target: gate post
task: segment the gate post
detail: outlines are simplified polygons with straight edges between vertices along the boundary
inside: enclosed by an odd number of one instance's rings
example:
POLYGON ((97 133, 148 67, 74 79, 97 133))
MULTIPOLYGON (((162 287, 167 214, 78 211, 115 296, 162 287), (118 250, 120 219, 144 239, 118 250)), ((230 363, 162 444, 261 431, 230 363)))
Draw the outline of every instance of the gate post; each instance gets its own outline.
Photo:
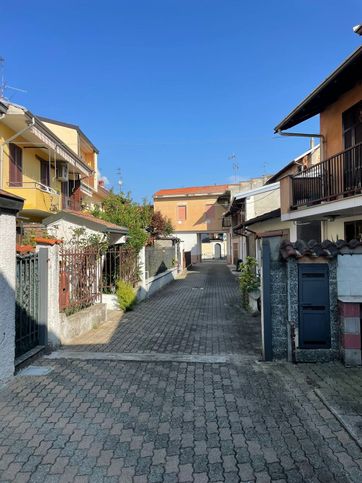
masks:
POLYGON ((59 310, 59 244, 53 244, 55 245, 44 247, 37 245, 40 283, 39 290, 41 301, 39 299, 39 320, 41 340, 41 345, 48 345, 54 347, 60 346, 61 320, 59 310))
POLYGON ((39 287, 38 297, 39 311, 39 344, 45 346, 47 345, 48 341, 48 332, 47 328, 48 322, 48 313, 49 291, 49 279, 48 270, 49 248, 39 248, 38 255, 38 265, 39 287))
POLYGON ((262 244, 262 318, 261 316, 262 324, 262 339, 263 359, 270 362, 273 358, 272 337, 271 301, 271 295, 270 291, 271 281, 270 273, 271 267, 270 241, 263 237, 262 244))

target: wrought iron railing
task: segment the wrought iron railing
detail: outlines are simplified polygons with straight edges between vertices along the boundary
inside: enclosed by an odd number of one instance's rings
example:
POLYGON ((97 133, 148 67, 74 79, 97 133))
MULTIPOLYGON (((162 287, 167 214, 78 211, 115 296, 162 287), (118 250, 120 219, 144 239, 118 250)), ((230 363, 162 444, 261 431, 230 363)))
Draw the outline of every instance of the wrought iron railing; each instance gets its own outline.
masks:
POLYGON ((101 267, 102 255, 98 247, 88 247, 84 248, 72 247, 61 247, 60 252, 59 285, 59 300, 60 310, 69 314, 80 310, 101 301, 101 296, 102 274, 101 267))
POLYGON ((39 286, 38 263, 38 253, 32 253, 27 255, 17 255, 16 260, 16 305, 15 344, 15 356, 17 357, 23 354, 38 345, 39 341, 39 328, 38 324, 39 312, 39 286))
POLYGON ((343 196, 351 196, 362 193, 362 142, 356 145, 300 172, 292 177, 292 207, 296 208, 300 206, 317 204, 326 201, 331 201, 343 196))
POLYGON ((81 202, 80 200, 72 196, 68 196, 62 195, 62 209, 67 209, 75 211, 81 211, 82 207, 81 202))
POLYGON ((103 293, 115 293, 117 286, 117 282, 121 279, 128 282, 135 287, 140 280, 139 266, 138 261, 138 252, 133 247, 120 245, 116 245, 108 248, 107 252, 102 256, 102 287, 103 293))
POLYGON ((222 227, 225 228, 230 228, 232 224, 232 219, 231 215, 227 216, 223 216, 222 221, 222 227))

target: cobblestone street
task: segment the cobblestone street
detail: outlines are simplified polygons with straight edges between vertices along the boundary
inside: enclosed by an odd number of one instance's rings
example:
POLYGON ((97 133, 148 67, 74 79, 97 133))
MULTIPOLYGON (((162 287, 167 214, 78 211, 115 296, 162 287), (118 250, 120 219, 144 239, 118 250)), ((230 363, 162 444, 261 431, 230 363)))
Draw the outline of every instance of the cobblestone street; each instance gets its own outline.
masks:
MULTIPOLYGON (((358 482, 362 481, 362 454, 359 446, 317 393, 331 399, 334 390, 333 375, 338 374, 338 381, 348 380, 350 372, 339 364, 298 365, 260 362, 260 335, 258 319, 241 313, 237 282, 224 264, 211 263, 196 266, 185 278, 176 281, 126 315, 117 327, 115 323, 98 331, 98 343, 91 334, 56 354, 56 358, 43 358, 33 363, 51 371, 43 376, 28 376, 20 372, 11 383, 0 391, 0 481, 65 482, 247 482, 358 482), (77 353, 65 358, 69 349, 77 353), (127 360, 127 354, 133 354, 134 360, 127 360)), ((362 388, 361 370, 353 370, 353 384, 362 388)), ((347 383, 339 399, 351 389, 347 383)))

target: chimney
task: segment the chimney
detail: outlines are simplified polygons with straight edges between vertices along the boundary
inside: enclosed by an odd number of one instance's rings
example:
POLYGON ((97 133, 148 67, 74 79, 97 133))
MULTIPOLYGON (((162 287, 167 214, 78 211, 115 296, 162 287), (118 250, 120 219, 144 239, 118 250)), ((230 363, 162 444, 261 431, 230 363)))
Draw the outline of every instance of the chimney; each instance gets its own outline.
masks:
POLYGON ((99 186, 103 188, 104 188, 104 180, 99 180, 98 183, 99 186))

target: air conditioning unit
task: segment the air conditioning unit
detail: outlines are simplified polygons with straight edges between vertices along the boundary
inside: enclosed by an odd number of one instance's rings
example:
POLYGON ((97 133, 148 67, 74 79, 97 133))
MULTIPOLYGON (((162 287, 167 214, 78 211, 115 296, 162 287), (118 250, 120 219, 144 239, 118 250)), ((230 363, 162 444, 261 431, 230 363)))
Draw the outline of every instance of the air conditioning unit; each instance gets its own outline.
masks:
POLYGON ((63 181, 64 182, 68 181, 69 177, 68 174, 69 176, 68 164, 64 163, 62 163, 57 165, 57 176, 56 176, 59 181, 63 181))

